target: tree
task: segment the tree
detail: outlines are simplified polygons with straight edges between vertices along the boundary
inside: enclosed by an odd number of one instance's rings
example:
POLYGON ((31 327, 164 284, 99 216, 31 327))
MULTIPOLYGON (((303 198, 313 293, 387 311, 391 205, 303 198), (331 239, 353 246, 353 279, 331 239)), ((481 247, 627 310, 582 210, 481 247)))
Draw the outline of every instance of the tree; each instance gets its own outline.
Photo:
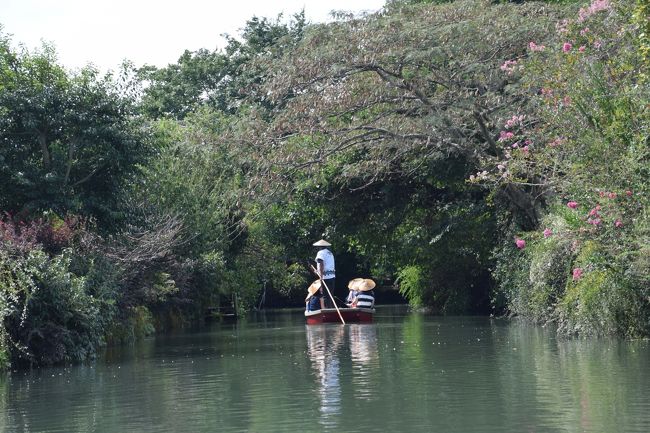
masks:
POLYGON ((194 52, 185 51, 176 63, 160 69, 147 65, 137 72, 146 85, 144 92, 142 107, 145 113, 154 118, 169 116, 181 119, 202 105, 231 114, 237 111, 244 100, 255 99, 258 104, 263 102, 260 97, 251 98, 258 86, 265 80, 266 70, 254 66, 253 60, 259 58, 276 58, 289 51, 302 37, 305 26, 304 11, 293 16, 293 20, 288 23, 281 23, 281 15, 275 22, 265 18, 254 17, 247 22, 241 34, 241 40, 226 34, 227 45, 225 49, 212 51, 201 49, 194 52))
POLYGON ((117 194, 120 186, 144 159, 150 150, 142 130, 134 120, 133 105, 111 75, 100 77, 95 69, 88 67, 75 74, 69 73, 56 63, 56 55, 53 48, 46 46, 39 52, 31 53, 23 49, 14 52, 6 40, 0 48, 0 138, 2 145, 0 152, 0 172, 4 180, 0 186, 0 207, 10 211, 28 213, 37 210, 52 209, 63 214, 70 210, 97 217, 105 221, 114 220, 117 207, 117 194))
MULTIPOLYGON (((451 301, 468 269, 480 270, 467 281, 467 288, 485 278, 490 249, 494 241, 494 214, 487 211, 487 192, 464 183, 486 160, 502 154, 497 127, 511 104, 527 97, 518 87, 516 76, 510 77, 500 69, 505 61, 525 55, 527 40, 542 40, 553 25, 558 9, 536 5, 493 5, 479 1, 464 1, 443 5, 406 5, 393 11, 311 27, 295 50, 278 59, 258 59, 270 73, 262 92, 268 99, 269 112, 259 105, 249 111, 247 127, 224 137, 260 156, 260 200, 280 201, 269 194, 283 185, 290 201, 304 192, 303 208, 317 206, 326 216, 321 221, 336 221, 329 226, 300 227, 301 232, 328 232, 361 257, 372 258, 371 267, 390 280, 402 269, 415 265, 424 277, 424 286, 418 288, 423 302, 450 311, 465 302, 451 301)), ((517 186, 499 191, 533 225, 539 216, 540 198, 532 190, 517 186)))

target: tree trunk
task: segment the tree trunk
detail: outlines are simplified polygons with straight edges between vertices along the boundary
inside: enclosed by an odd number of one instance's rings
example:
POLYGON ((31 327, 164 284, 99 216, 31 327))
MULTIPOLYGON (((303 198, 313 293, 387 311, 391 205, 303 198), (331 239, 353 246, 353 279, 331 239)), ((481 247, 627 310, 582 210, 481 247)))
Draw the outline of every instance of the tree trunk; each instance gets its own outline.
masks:
POLYGON ((51 156, 48 148, 46 136, 45 132, 39 130, 38 135, 38 139, 40 146, 42 154, 43 162, 43 166, 46 171, 49 171, 51 164, 51 156))
POLYGON ((508 184, 502 190, 511 202, 525 215, 528 227, 524 227, 527 229, 535 229, 539 224, 540 215, 534 200, 530 195, 517 186, 512 184, 508 184))

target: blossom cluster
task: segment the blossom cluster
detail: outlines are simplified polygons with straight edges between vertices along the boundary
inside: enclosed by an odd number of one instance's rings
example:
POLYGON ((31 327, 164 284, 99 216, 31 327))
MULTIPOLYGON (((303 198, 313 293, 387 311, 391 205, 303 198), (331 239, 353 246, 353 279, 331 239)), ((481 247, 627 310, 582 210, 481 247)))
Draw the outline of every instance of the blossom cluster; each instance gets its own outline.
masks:
POLYGON ((517 66, 517 61, 515 60, 506 60, 500 67, 501 70, 505 72, 509 75, 513 74, 516 70, 517 66))
POLYGON ((534 42, 532 40, 529 44, 529 49, 534 52, 538 52, 546 50, 544 45, 538 45, 534 42))
POLYGON ((506 129, 511 129, 516 126, 522 124, 522 123, 526 116, 522 115, 518 116, 514 115, 511 119, 507 120, 505 124, 506 129))
POLYGON ((600 11, 609 10, 611 7, 609 0, 594 0, 589 7, 585 8, 581 8, 578 13, 578 22, 582 22, 592 15, 600 11))

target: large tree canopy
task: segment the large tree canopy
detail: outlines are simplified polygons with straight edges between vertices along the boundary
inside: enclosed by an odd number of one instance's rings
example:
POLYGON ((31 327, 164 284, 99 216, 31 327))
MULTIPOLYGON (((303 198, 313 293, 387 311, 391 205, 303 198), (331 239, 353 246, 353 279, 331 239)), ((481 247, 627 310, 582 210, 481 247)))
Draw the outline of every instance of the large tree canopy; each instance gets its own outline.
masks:
MULTIPOLYGON (((486 7, 483 2, 464 1, 433 8, 427 5, 404 7, 393 13, 346 19, 332 24, 313 26, 298 47, 277 61, 264 60, 271 74, 264 87, 266 98, 276 108, 271 123, 261 120, 242 140, 258 145, 257 152, 267 155, 276 167, 305 168, 322 163, 337 155, 351 155, 340 175, 364 180, 361 185, 400 176, 407 176, 436 160, 461 157, 476 167, 482 158, 499 156, 502 151, 497 144, 498 126, 509 112, 508 108, 524 96, 515 82, 499 68, 504 62, 524 56, 529 40, 543 41, 556 23, 557 10, 545 4, 532 4, 516 7, 506 5, 486 7)), ((538 219, 538 206, 530 196, 512 186, 504 191, 533 224, 538 219)))
POLYGON ((171 64, 164 68, 146 66, 140 69, 138 75, 148 84, 144 91, 142 108, 149 116, 182 118, 202 105, 228 113, 235 113, 240 107, 243 100, 252 98, 256 88, 264 80, 267 73, 264 69, 256 67, 252 60, 263 57, 275 58, 289 51, 302 37, 306 23, 303 13, 294 15, 293 20, 287 23, 281 21, 281 16, 276 20, 254 17, 247 22, 239 39, 226 34, 227 44, 224 50, 213 50, 201 49, 195 52, 185 51, 176 64, 171 64))
POLYGON ((55 51, 47 46, 40 52, 14 51, 6 40, 0 47, 0 140, 0 173, 3 179, 0 189, 0 208, 15 212, 27 212, 52 208, 59 212, 72 210, 106 219, 116 210, 117 194, 118 189, 148 153, 146 142, 134 117, 133 102, 110 76, 100 77, 93 68, 85 68, 74 74, 69 73, 56 63, 55 51))

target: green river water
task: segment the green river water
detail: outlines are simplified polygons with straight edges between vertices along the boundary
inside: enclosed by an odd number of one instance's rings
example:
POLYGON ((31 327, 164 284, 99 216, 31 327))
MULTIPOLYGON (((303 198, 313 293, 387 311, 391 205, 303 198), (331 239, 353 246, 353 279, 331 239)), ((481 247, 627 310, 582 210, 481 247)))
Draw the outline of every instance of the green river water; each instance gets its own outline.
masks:
POLYGON ((150 338, 130 348, 112 348, 91 364, 15 371, 0 379, 0 432, 469 432, 650 432, 650 341, 638 341, 557 339, 553 330, 505 320, 470 317, 430 317, 393 307, 378 308, 374 324, 306 326, 301 311, 266 312, 235 323, 216 324, 204 329, 150 338))

